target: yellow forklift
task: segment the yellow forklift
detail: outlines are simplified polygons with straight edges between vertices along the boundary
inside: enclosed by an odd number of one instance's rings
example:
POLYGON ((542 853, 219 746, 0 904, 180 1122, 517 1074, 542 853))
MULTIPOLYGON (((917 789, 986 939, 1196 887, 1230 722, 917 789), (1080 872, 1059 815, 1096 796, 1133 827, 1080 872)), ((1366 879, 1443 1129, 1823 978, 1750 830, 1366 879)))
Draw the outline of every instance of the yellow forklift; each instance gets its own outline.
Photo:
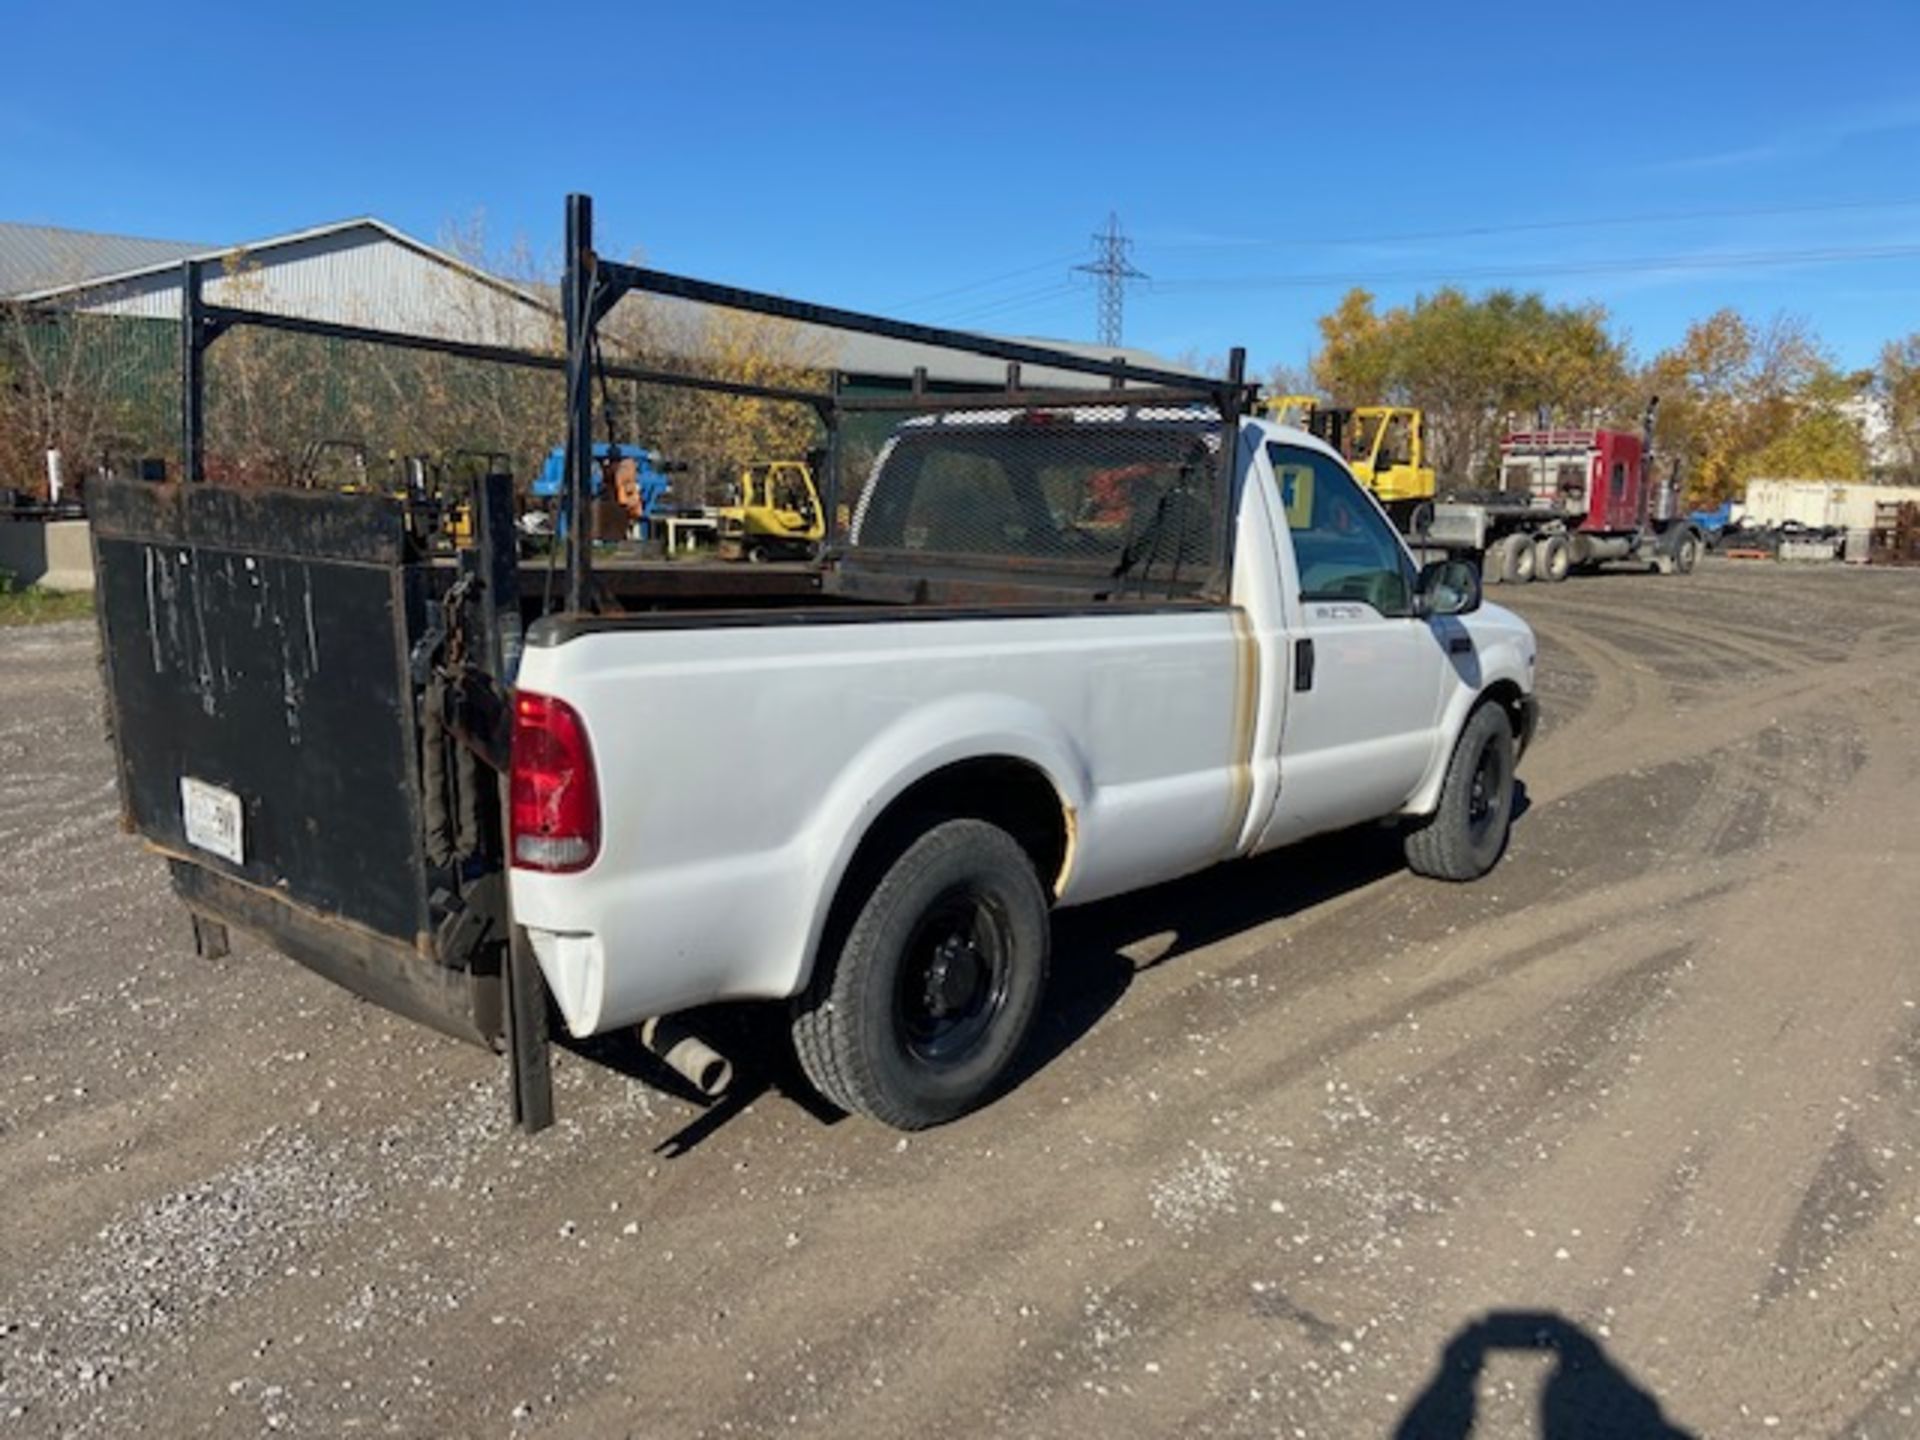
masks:
POLYGON ((329 438, 308 442, 294 470, 292 482, 297 488, 330 490, 345 494, 385 494, 406 503, 420 533, 436 550, 465 549, 474 545, 472 490, 481 473, 507 472, 508 457, 502 452, 459 448, 438 454, 388 452, 384 458, 388 474, 383 482, 367 445, 359 440, 329 438))
POLYGON ((826 535, 825 515, 810 466, 801 461, 777 460, 746 465, 725 503, 712 509, 719 521, 718 546, 720 558, 758 563, 778 559, 811 559, 826 535))
POLYGON ((1346 459, 1356 478, 1369 488, 1404 532, 1414 510, 1435 497, 1435 473, 1427 458, 1424 413, 1418 408, 1398 406, 1324 407, 1312 396, 1288 395, 1261 401, 1257 409, 1263 417, 1301 428, 1326 442, 1346 459))

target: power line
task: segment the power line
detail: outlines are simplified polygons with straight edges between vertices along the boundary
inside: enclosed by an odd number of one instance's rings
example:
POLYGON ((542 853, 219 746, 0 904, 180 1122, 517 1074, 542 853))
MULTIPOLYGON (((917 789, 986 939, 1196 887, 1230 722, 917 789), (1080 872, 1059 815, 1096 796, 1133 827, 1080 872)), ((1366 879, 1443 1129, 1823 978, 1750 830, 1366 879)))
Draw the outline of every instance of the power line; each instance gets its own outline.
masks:
POLYGON ((1098 257, 1093 261, 1075 266, 1075 270, 1096 275, 1100 282, 1098 296, 1098 329, 1100 344, 1119 346, 1122 342, 1125 284, 1132 279, 1147 279, 1146 274, 1133 266, 1129 258, 1132 241, 1123 234, 1116 214, 1110 213, 1107 229, 1092 236, 1098 257))
POLYGON ((1069 281, 1052 283, 1033 289, 963 307, 940 317, 940 323, 949 324, 974 321, 989 315, 1024 309, 1053 298, 1079 292, 1083 288, 1069 281))
POLYGON ((1077 287, 1067 287, 1053 294, 1035 297, 1019 305, 988 314, 976 315, 961 323, 964 328, 980 330, 995 330, 1011 322, 1011 317, 1018 314, 1024 324, 1036 317, 1056 311, 1068 303, 1077 305, 1083 302, 1083 292, 1077 287))
POLYGON ((996 285, 1045 270, 1068 265, 1077 256, 1070 254, 974 281, 968 282, 904 300, 891 302, 880 308, 897 311, 996 285))
POLYGON ((1901 199, 1770 206, 1533 221, 1418 232, 1354 235, 1325 238, 1265 238, 1219 244, 1194 243, 1153 246, 1156 252, 1256 249, 1319 248, 1346 245, 1375 245, 1472 238, 1549 231, 1679 223, 1701 220, 1851 212, 1920 207, 1920 197, 1901 199))
POLYGON ((1882 246, 1834 247, 1789 251, 1672 255, 1629 259, 1460 267, 1443 270, 1415 270, 1258 275, 1233 277, 1197 277, 1162 281, 1154 288, 1170 292, 1212 290, 1229 291, 1402 282, 1437 283, 1474 279, 1530 278, 1601 273, 1649 273, 1667 270, 1771 267, 1920 257, 1920 243, 1882 246))

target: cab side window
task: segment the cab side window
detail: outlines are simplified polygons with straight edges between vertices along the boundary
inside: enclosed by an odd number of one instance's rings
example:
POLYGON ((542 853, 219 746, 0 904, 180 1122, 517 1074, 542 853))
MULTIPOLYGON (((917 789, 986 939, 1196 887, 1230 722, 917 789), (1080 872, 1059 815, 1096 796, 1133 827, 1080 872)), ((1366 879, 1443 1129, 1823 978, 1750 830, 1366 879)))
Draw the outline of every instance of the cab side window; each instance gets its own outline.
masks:
POLYGON ((1411 615, 1413 579, 1406 553, 1383 516, 1342 465, 1320 452, 1272 443, 1268 447, 1291 537, 1304 601, 1342 601, 1367 603, 1384 616, 1411 615))

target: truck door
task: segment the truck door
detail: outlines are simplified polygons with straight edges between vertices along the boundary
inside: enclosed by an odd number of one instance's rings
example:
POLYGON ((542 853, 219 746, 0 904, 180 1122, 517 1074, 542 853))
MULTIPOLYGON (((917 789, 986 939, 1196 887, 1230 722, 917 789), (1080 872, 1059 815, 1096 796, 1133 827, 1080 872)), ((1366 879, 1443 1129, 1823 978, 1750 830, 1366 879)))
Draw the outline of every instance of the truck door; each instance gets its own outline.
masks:
POLYGON ((1342 465, 1320 451, 1269 442, 1268 453, 1285 523, 1280 570, 1295 634, 1291 686, 1282 732, 1279 797, 1260 847, 1393 813, 1412 795, 1432 760, 1444 683, 1451 673, 1445 635, 1412 612, 1416 573, 1410 557, 1381 512, 1342 465))

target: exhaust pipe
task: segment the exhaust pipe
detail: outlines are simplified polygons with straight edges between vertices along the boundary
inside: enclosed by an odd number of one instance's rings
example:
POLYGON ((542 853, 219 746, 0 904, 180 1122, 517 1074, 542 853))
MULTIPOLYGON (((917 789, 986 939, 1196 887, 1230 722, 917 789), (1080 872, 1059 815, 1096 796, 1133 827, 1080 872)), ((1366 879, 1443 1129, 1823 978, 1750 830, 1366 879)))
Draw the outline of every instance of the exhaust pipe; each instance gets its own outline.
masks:
POLYGON ((728 1089, 732 1079, 731 1063, 692 1033, 675 1016, 646 1018, 639 1026, 640 1041, 647 1050, 685 1079, 704 1096, 713 1099, 728 1089))

